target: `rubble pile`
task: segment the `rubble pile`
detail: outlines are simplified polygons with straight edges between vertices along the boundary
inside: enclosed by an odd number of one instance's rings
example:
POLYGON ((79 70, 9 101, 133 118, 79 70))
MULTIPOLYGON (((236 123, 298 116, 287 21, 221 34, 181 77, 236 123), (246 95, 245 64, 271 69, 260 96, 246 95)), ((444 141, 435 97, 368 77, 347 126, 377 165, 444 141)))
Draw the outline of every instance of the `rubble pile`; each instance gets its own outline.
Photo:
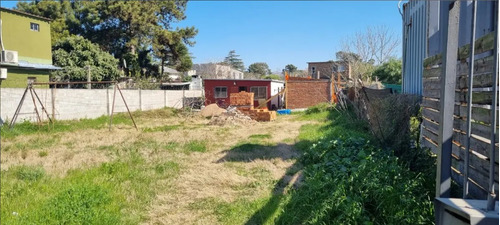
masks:
POLYGON ((218 105, 216 104, 210 104, 203 108, 200 112, 200 114, 204 117, 210 118, 211 117, 218 116, 226 112, 226 110, 222 108, 218 107, 218 105))
POLYGON ((262 109, 254 109, 253 105, 254 103, 254 93, 250 92, 243 92, 245 91, 237 93, 230 93, 230 101, 232 106, 236 107, 239 111, 248 116, 254 120, 259 121, 271 121, 276 119, 276 111, 270 111, 266 108, 262 109))
POLYGON ((250 92, 243 92, 245 91, 237 93, 231 93, 230 98, 231 106, 227 110, 219 107, 215 104, 211 104, 207 106, 200 111, 201 115, 208 118, 211 118, 209 125, 217 125, 221 126, 228 125, 246 125, 256 123, 256 121, 270 121, 275 120, 277 115, 275 111, 270 111, 266 108, 262 109, 254 109, 253 105, 254 101, 254 93, 250 92))
POLYGON ((239 111, 234 107, 229 107, 227 111, 217 116, 212 117, 209 123, 207 124, 212 125, 217 125, 221 126, 228 125, 244 125, 253 124, 257 122, 250 117, 244 114, 239 111))

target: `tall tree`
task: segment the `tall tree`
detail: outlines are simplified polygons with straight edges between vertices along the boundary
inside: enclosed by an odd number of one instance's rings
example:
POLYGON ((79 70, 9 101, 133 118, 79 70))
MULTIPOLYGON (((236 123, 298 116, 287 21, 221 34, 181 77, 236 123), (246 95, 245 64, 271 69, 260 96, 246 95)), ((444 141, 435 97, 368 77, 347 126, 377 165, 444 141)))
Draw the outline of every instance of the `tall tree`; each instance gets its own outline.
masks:
POLYGON ((118 60, 114 58, 111 54, 101 50, 99 46, 80 36, 73 36, 75 35, 58 40, 53 47, 53 58, 54 64, 63 68, 63 70, 58 70, 53 73, 56 79, 62 80, 67 79, 73 81, 87 81, 88 69, 90 69, 91 78, 93 81, 112 80, 121 74, 117 68, 118 60))
POLYGON ((290 71, 288 72, 293 73, 297 71, 297 67, 292 64, 289 64, 285 66, 285 70, 290 71))
POLYGON ((174 31, 162 30, 158 29, 155 35, 153 42, 153 49, 157 57, 161 59, 160 66, 162 76, 164 72, 163 69, 165 65, 173 66, 179 71, 188 71, 192 65, 192 61, 187 48, 184 44, 191 46, 195 44, 191 39, 197 34, 197 30, 193 27, 188 28, 178 29, 174 31))
POLYGON ((395 59, 390 59, 388 62, 384 63, 378 67, 377 67, 373 73, 373 77, 374 76, 378 77, 381 82, 392 84, 401 84, 402 80, 402 64, 401 60, 395 59))
POLYGON ((399 39, 390 31, 388 27, 384 26, 368 26, 364 31, 355 33, 354 36, 346 37, 342 42, 342 47, 344 52, 348 52, 357 54, 360 58, 361 61, 366 62, 373 60, 373 64, 378 65, 388 61, 389 59, 393 58, 395 53, 398 48, 399 44, 399 39))
POLYGON ((266 75, 271 73, 271 72, 267 63, 261 62, 257 62, 259 63, 254 63, 249 66, 248 71, 248 72, 257 74, 262 75, 266 75))
POLYGON ((229 65, 233 68, 242 71, 244 70, 244 64, 242 60, 242 59, 238 58, 240 57, 240 55, 236 55, 235 50, 231 50, 228 54, 228 56, 224 59, 224 63, 229 65))
POLYGON ((82 36, 97 44, 103 49, 121 60, 126 59, 130 72, 136 75, 146 69, 140 65, 146 60, 140 57, 149 57, 149 52, 161 54, 155 57, 165 58, 165 51, 153 51, 152 47, 155 41, 156 34, 162 34, 157 30, 177 33, 182 37, 168 40, 167 52, 177 59, 168 61, 172 62, 180 60, 184 68, 189 64, 189 53, 185 45, 194 42, 185 40, 193 37, 196 33, 194 27, 173 30, 171 24, 185 19, 184 13, 188 0, 180 0, 160 1, 156 0, 144 1, 129 1, 113 0, 99 1, 65 0, 54 1, 46 0, 28 2, 20 2, 16 7, 20 10, 39 15, 48 17, 54 20, 53 31, 55 41, 59 40, 58 33, 66 35, 73 34, 82 36), (147 54, 139 54, 146 52, 147 54))
POLYGON ((345 62, 355 62, 360 61, 362 60, 360 56, 358 54, 351 52, 340 51, 336 52, 336 59, 345 62))

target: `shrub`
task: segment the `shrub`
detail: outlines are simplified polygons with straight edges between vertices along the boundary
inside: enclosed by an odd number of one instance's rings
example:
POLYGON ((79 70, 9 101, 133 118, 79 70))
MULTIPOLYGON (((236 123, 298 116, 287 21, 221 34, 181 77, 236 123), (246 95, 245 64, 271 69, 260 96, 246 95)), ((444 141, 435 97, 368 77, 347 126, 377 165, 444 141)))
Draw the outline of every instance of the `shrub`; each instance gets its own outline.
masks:
POLYGON ((419 105, 420 99, 414 95, 394 94, 381 99, 373 99, 367 103, 367 115, 370 128, 372 133, 382 146, 393 149, 396 156, 399 156, 410 147, 411 140, 410 125, 410 119, 418 114, 419 110, 419 105))

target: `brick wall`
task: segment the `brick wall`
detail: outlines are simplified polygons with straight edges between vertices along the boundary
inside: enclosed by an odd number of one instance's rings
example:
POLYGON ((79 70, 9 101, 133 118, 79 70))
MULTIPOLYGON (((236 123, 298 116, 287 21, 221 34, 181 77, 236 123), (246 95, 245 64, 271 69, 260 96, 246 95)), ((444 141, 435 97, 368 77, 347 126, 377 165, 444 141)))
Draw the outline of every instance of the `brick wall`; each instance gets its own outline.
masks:
POLYGON ((287 101, 289 109, 306 108, 317 104, 323 102, 329 102, 331 98, 330 95, 329 84, 329 80, 311 80, 307 81, 301 80, 289 80, 287 83, 287 89, 288 99, 287 101))

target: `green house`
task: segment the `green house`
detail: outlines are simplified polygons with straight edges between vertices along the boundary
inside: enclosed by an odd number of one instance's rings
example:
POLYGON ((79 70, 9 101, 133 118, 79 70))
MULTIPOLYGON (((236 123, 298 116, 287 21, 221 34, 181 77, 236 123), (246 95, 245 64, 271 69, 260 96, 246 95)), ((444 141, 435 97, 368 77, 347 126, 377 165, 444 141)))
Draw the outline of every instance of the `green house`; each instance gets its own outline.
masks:
POLYGON ((0 46, 1 52, 0 65, 2 72, 7 74, 7 79, 2 82, 2 87, 21 88, 26 87, 28 77, 36 77, 37 82, 45 82, 49 81, 49 71, 61 69, 52 65, 51 41, 50 28, 50 19, 15 10, 0 7, 0 46))

